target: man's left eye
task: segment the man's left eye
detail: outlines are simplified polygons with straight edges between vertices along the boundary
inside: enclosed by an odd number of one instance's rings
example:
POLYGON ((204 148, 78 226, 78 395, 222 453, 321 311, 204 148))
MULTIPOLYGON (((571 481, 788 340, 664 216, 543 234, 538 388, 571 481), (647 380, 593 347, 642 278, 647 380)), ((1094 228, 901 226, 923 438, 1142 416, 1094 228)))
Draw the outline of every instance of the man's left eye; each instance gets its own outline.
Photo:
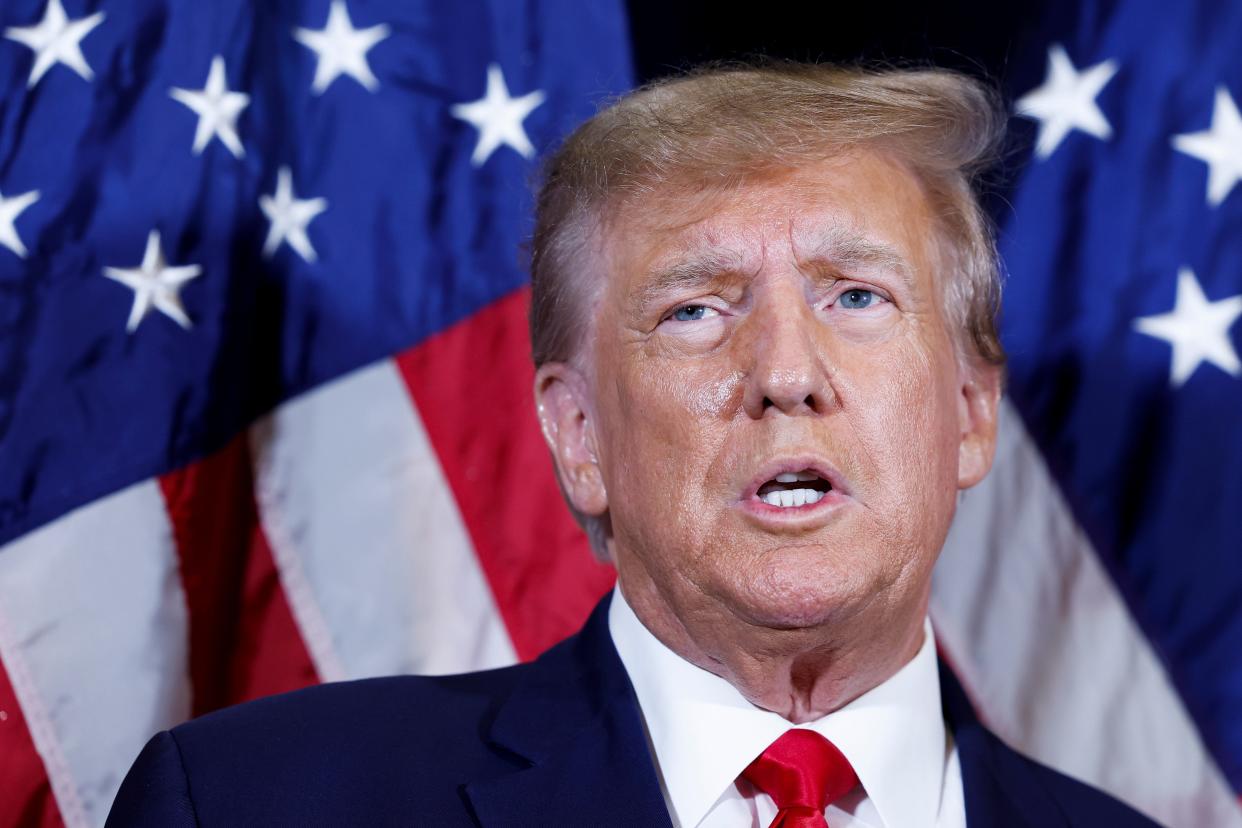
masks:
POLYGON ((843 307, 847 309, 861 309, 866 308, 873 304, 879 298, 873 291, 866 289, 856 288, 848 290, 841 294, 837 301, 843 307))
POLYGON ((697 321, 717 314, 717 311, 705 305, 696 305, 692 304, 679 307, 669 316, 672 320, 685 322, 690 321, 697 321))

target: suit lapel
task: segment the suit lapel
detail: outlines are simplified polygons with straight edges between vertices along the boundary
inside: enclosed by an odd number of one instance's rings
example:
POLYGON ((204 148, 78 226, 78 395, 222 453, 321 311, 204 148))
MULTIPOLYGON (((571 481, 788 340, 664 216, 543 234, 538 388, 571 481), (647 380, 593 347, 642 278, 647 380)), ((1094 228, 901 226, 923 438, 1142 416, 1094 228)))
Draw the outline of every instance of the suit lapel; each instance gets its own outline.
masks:
POLYGON ((966 694, 945 662, 941 660, 939 665, 942 702, 945 718, 953 734, 961 767, 968 828, 988 828, 992 826, 1046 828, 1069 825, 1066 816, 1035 775, 1032 762, 1007 746, 980 723, 966 694))
MULTIPOLYGON (((583 630, 536 660, 499 710, 486 736, 497 750, 523 759, 529 766, 495 778, 475 780, 466 785, 465 792, 480 826, 549 826, 587 824, 601 826, 671 826, 647 742, 636 697, 611 640, 607 622, 608 596, 593 611, 583 630)), ((1012 827, 1051 828, 1068 825, 1067 818, 1036 778, 1030 761, 1006 746, 980 723, 964 691, 944 661, 940 662, 940 679, 943 711, 956 743, 961 768, 968 828, 1012 827)))
POLYGON ((498 712, 488 735, 494 747, 523 758, 530 766, 498 778, 473 781, 466 786, 466 794, 481 826, 633 825, 668 826, 670 822, 648 746, 635 695, 613 645, 606 620, 610 598, 605 598, 597 607, 581 632, 538 659, 498 712))

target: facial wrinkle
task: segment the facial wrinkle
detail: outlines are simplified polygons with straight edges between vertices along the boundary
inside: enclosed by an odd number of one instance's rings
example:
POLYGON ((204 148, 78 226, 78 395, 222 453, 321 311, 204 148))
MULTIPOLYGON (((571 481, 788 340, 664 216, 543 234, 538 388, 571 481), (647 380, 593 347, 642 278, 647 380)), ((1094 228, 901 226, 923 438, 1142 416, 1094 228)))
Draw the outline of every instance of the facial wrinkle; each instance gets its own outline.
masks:
POLYGON ((890 244, 869 238, 855 229, 837 220, 808 230, 798 230, 796 220, 791 218, 789 226, 789 242, 799 269, 810 277, 818 280, 828 276, 834 280, 843 276, 888 273, 895 275, 909 294, 913 295, 915 289, 912 265, 890 244))

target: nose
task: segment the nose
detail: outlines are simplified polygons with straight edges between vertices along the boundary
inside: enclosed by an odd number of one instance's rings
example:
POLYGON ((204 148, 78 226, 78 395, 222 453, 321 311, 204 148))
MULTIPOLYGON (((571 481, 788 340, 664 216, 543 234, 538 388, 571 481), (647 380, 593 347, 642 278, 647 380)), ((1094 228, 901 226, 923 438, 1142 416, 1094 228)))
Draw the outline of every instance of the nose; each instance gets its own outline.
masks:
POLYGON ((822 345, 822 324, 799 292, 756 307, 748 323, 754 326, 753 337, 749 338, 750 364, 743 403, 746 413, 755 420, 778 411, 789 416, 824 415, 837 403, 822 345))

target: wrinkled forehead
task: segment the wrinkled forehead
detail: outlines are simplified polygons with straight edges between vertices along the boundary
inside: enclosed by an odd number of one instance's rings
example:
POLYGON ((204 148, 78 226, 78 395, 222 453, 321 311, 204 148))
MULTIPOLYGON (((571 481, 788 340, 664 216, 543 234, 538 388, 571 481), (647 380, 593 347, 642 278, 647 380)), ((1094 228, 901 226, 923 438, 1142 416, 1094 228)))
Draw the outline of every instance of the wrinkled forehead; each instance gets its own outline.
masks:
POLYGON ((721 183, 672 180, 648 191, 616 200, 604 213, 597 228, 608 292, 637 290, 643 277, 692 278, 705 271, 757 272, 770 255, 792 256, 798 264, 890 269, 915 288, 920 279, 931 285, 939 263, 936 227, 921 182, 903 164, 877 152, 857 151, 815 164, 770 171, 721 183))

